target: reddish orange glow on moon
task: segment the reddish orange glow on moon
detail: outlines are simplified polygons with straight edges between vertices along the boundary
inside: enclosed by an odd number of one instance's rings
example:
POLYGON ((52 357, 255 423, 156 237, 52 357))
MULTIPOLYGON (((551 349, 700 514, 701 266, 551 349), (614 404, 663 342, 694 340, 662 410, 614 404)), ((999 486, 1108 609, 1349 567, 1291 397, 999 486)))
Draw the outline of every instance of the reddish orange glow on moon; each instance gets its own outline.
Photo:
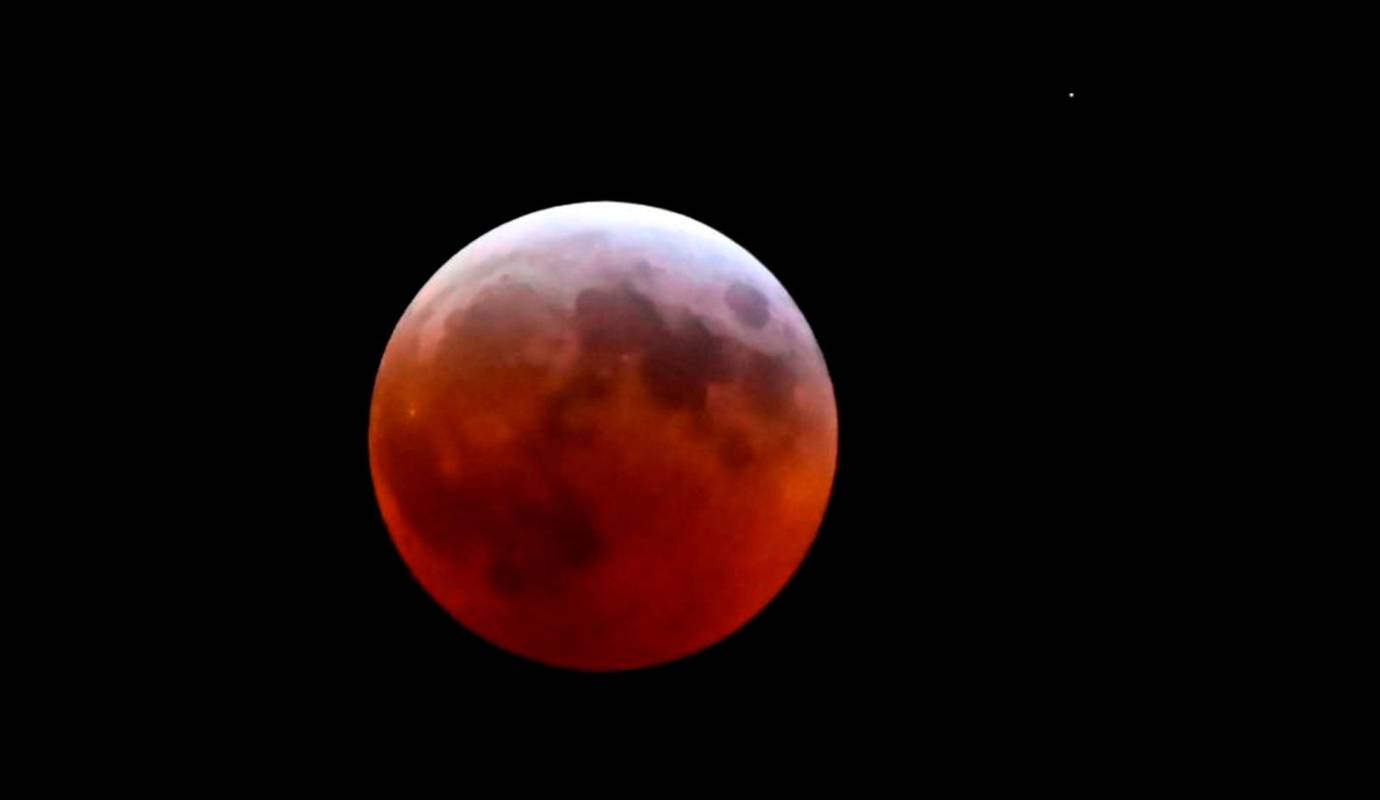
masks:
POLYGON ((668 211, 621 203, 584 203, 540 211, 501 226, 463 249, 431 278, 404 313, 387 346, 375 382, 369 434, 372 475, 384 520, 403 558, 426 591, 462 625, 499 648, 551 666, 588 671, 616 671, 665 663, 702 650, 737 630, 761 610, 790 579, 814 540, 830 494, 836 459, 837 421, 833 390, 821 352, 805 319, 780 283, 748 252, 707 226, 668 211))

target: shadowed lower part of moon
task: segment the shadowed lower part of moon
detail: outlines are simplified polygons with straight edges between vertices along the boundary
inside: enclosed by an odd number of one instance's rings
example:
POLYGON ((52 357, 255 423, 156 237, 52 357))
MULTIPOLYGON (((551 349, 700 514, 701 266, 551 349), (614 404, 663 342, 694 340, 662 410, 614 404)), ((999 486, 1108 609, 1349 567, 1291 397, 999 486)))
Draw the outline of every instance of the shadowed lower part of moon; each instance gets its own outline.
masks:
POLYGON ((385 522, 404 559, 423 587, 464 627, 505 650, 552 666, 591 671, 630 669, 664 663, 703 650, 743 626, 782 589, 808 551, 824 514, 834 471, 837 436, 832 386, 812 332, 782 285, 746 251, 711 229, 670 212, 627 204, 589 203, 540 211, 494 230, 448 261, 419 293, 392 334, 376 377, 369 436, 372 473, 385 522))

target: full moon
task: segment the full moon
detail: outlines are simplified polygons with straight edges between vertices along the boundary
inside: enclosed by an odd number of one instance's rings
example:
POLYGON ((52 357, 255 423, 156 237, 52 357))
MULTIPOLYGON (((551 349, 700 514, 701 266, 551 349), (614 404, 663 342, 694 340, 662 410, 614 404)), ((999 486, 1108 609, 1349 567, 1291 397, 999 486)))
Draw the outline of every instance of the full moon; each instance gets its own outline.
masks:
POLYGON ((417 294, 396 325, 377 372, 370 415, 369 452, 374 486, 384 521, 401 556, 423 588, 462 626, 501 649, 550 666, 592 672, 627 670, 670 662, 703 650, 740 629, 777 595, 794 574, 816 537, 830 495, 837 455, 837 406, 824 359, 809 325, 781 283, 750 253, 713 229, 680 214, 633 204, 600 202, 561 206, 523 216, 480 237, 444 264, 417 294))

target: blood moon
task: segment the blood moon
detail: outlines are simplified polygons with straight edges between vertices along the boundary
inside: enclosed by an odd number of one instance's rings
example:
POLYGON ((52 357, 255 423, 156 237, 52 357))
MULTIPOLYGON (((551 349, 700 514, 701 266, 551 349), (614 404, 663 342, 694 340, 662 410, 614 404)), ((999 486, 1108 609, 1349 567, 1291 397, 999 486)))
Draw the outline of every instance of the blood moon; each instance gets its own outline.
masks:
POLYGON ((396 325, 376 376, 369 431, 372 476, 384 520, 405 562, 429 594, 469 631, 508 651, 551 666, 588 671, 628 670, 672 661, 710 646, 738 629, 762 609, 790 579, 816 536, 829 496, 836 462, 837 420, 832 385, 812 331, 785 289, 754 257, 725 236, 687 217, 654 208, 620 203, 581 203, 535 212, 492 230, 449 260, 424 286, 396 325))

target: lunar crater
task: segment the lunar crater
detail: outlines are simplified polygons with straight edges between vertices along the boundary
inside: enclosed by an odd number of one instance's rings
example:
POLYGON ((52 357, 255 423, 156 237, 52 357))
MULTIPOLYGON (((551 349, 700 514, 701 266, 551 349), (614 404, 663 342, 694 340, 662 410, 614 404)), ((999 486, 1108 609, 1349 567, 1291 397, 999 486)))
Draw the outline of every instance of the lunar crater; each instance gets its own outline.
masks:
POLYGON ((740 282, 733 282, 726 291, 723 299, 742 324, 754 329, 761 329, 770 319, 769 306, 766 296, 753 286, 740 282))

